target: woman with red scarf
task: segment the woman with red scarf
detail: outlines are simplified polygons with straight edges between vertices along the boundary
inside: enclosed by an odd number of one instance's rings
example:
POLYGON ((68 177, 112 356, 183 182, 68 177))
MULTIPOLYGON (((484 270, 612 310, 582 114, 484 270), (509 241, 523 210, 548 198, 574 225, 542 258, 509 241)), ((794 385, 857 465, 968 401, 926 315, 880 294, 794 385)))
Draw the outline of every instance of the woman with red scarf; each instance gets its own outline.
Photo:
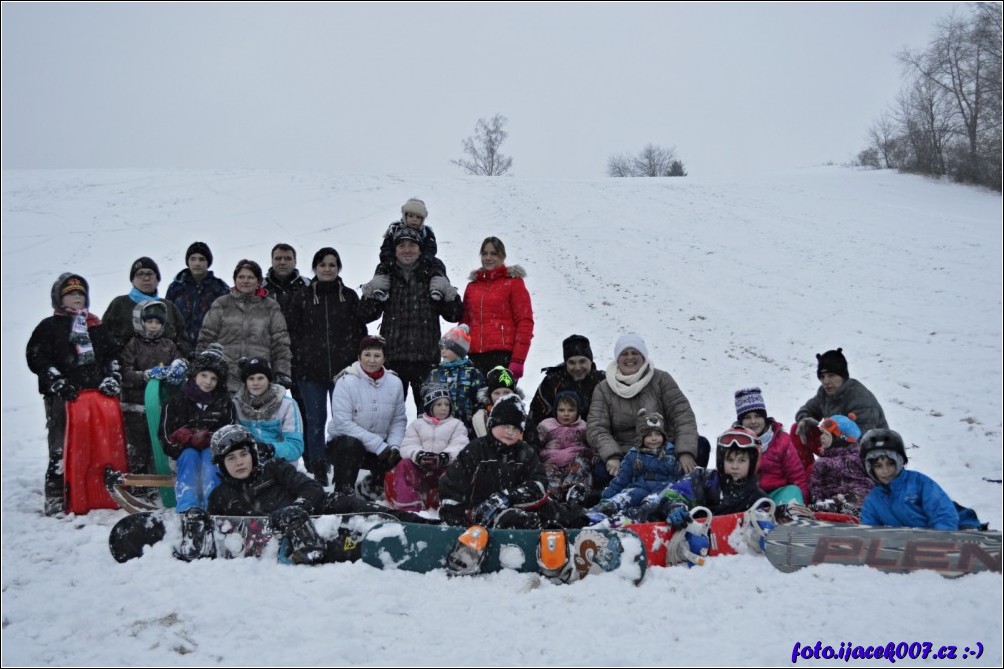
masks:
POLYGON ((464 313, 460 322, 469 325, 471 340, 470 359, 485 375, 496 366, 506 367, 517 379, 522 377, 532 337, 534 324, 531 300, 524 282, 526 271, 519 265, 505 266, 505 246, 498 237, 487 237, 480 248, 481 268, 472 272, 463 297, 464 313))

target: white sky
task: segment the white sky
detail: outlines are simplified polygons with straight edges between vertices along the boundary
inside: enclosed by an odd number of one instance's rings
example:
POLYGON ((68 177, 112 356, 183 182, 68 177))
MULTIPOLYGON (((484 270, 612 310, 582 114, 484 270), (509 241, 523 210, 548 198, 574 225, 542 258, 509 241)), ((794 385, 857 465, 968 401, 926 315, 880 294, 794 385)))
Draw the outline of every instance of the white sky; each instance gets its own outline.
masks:
POLYGON ((847 161, 863 147, 868 126, 899 92, 902 74, 894 55, 904 47, 924 48, 939 19, 968 8, 955 3, 680 4, 508 4, 504 3, 230 4, 4 4, 2 8, 2 168, 163 167, 299 169, 430 177, 460 174, 452 163, 479 117, 506 114, 510 135, 502 151, 514 158, 513 174, 522 177, 582 178, 603 176, 610 154, 638 151, 647 141, 674 147, 692 175, 718 175, 847 161))

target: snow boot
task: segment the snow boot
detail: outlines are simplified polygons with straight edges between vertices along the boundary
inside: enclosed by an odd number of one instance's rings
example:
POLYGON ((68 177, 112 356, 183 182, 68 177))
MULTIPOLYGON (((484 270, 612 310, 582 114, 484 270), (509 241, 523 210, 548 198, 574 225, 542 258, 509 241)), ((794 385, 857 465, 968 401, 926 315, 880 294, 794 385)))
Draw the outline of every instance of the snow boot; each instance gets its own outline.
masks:
POLYGON ((191 508, 179 514, 181 523, 181 544, 174 549, 174 556, 178 559, 188 562, 196 559, 216 557, 216 546, 213 528, 214 524, 210 515, 204 510, 197 508, 191 508))
POLYGON ((480 572, 480 568, 486 556, 489 542, 489 531, 482 525, 472 525, 461 534, 447 555, 447 569, 449 575, 454 576, 472 575, 480 572))

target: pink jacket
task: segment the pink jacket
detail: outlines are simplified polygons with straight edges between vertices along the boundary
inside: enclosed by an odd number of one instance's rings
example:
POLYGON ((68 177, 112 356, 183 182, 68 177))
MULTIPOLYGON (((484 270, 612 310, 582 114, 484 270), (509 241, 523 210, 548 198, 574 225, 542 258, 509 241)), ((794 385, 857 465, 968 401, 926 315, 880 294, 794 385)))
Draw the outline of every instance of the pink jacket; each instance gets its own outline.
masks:
POLYGON ((803 498, 808 504, 809 494, 806 473, 788 434, 781 423, 775 421, 772 426, 773 430, 773 436, 765 452, 761 453, 759 471, 759 484, 761 489, 768 493, 786 485, 797 485, 802 492, 803 498))
POLYGON ((538 424, 537 428, 541 443, 543 447, 540 453, 540 458, 543 463, 561 467, 569 464, 577 457, 589 457, 591 452, 586 441, 586 422, 580 418, 573 424, 566 426, 559 424, 556 418, 551 417, 545 419, 538 424))
POLYGON ((402 457, 416 462, 418 452, 423 451, 438 453, 447 452, 452 463, 457 456, 467 445, 469 440, 467 430, 462 421, 456 418, 449 417, 441 421, 432 418, 426 414, 422 414, 408 425, 405 435, 401 443, 400 452, 402 457))

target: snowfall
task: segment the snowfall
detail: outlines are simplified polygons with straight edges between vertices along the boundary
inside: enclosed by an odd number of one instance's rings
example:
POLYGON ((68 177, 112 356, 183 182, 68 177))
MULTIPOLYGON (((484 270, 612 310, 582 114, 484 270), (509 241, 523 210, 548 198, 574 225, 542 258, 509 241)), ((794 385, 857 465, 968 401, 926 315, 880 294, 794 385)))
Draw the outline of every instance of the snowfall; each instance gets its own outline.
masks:
MULTIPOLYGON (((818 566, 785 575, 754 554, 715 558, 702 568, 651 568, 638 587, 616 572, 561 586, 513 571, 463 578, 375 569, 362 563, 296 567, 261 559, 178 562, 166 546, 154 547, 141 559, 118 565, 107 550, 109 530, 125 511, 98 510, 83 516, 45 517, 41 514, 46 442, 42 402, 23 356, 30 331, 51 312, 49 288, 61 271, 78 271, 90 281, 92 309, 100 316, 111 299, 127 292, 130 261, 149 254, 161 265, 163 294, 193 240, 207 241, 215 254, 214 271, 229 282, 236 260, 249 256, 266 265, 274 242, 293 243, 306 275, 315 249, 332 245, 342 253, 345 284, 355 287, 369 279, 383 232, 409 196, 424 198, 449 274, 461 289, 479 261, 479 244, 489 234, 505 241, 509 263, 524 266, 537 322, 522 387, 531 394, 542 378, 540 368, 561 363, 561 340, 574 332, 590 338, 598 367, 606 368, 617 336, 634 331, 645 337, 654 366, 670 372, 690 399, 702 433, 713 438, 734 420, 733 391, 760 385, 770 414, 790 426, 797 408, 816 392, 815 353, 842 346, 852 375, 870 388, 908 444, 909 466, 927 474, 996 529, 1002 528, 1002 246, 1000 194, 914 176, 829 166, 731 180, 663 179, 532 180, 517 178, 416 178, 309 173, 137 170, 4 171, 2 175, 2 661, 3 665, 168 666, 344 665, 413 666, 792 665, 794 647, 916 643, 958 647, 955 665, 992 666, 1002 664, 1002 576, 988 572, 950 580, 931 572, 896 575, 854 566, 818 566)), ((829 665, 839 661, 798 658, 797 664, 829 665)), ((896 664, 940 663, 906 659, 896 664)))

